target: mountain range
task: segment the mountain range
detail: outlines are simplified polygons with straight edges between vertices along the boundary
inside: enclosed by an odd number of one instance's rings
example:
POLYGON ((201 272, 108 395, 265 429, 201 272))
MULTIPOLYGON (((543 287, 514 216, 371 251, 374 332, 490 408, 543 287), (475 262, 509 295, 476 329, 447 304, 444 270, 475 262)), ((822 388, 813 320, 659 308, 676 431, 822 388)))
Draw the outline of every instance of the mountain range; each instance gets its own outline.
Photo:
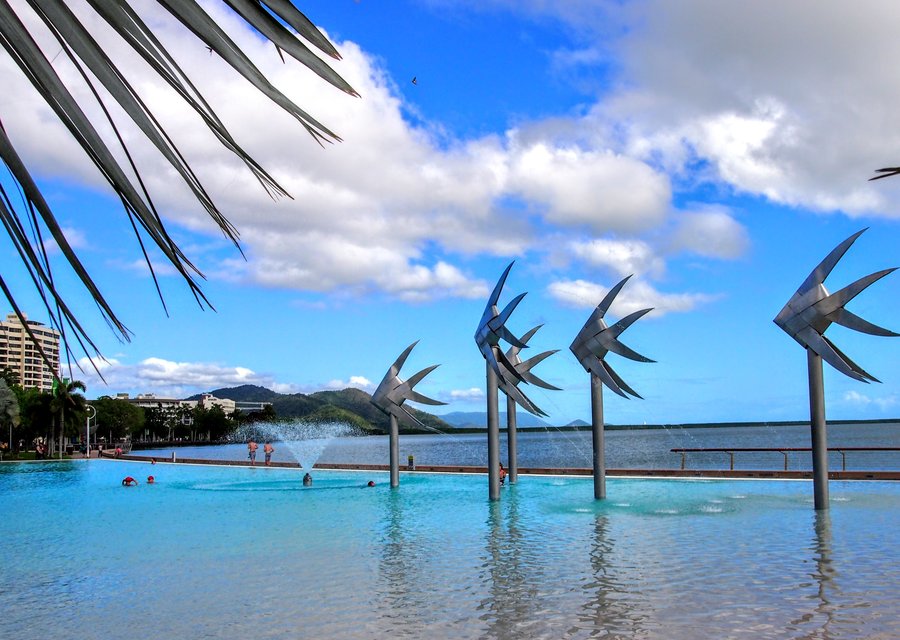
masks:
MULTIPOLYGON (((243 385, 238 387, 220 388, 209 392, 216 397, 241 402, 262 402, 271 403, 279 419, 301 419, 313 422, 346 422, 367 431, 387 432, 390 418, 371 404, 371 394, 356 388, 348 388, 338 391, 321 391, 310 394, 283 394, 257 385, 243 385)), ((427 427, 440 431, 448 431, 457 428, 486 428, 487 412, 453 412, 438 416, 409 407, 410 411, 427 427)), ((542 420, 524 411, 517 412, 517 425, 522 428, 551 426, 542 420)), ((400 430, 421 432, 421 428, 409 421, 404 425, 401 420, 400 430)), ((506 427, 506 412, 499 412, 500 427, 506 427)), ((565 426, 588 426, 584 421, 577 420, 565 426)), ((200 399, 198 395, 187 399, 200 399)))

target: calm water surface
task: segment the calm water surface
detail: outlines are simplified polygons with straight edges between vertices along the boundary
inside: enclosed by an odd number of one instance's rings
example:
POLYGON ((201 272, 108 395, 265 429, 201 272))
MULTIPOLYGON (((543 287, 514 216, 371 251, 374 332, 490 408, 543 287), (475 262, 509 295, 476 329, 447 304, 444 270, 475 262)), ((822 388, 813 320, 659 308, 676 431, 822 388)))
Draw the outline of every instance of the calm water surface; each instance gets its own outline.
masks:
POLYGON ((898 638, 900 628, 900 485, 882 482, 832 482, 830 512, 815 513, 810 482, 609 480, 607 501, 593 501, 590 478, 524 477, 517 486, 504 488, 500 502, 489 503, 485 476, 403 475, 400 490, 389 489, 387 474, 316 471, 313 487, 302 488, 298 469, 201 467, 94 460, 59 463, 9 463, 0 465, 0 490, 5 514, 0 520, 0 638, 499 638, 898 638), (153 472, 158 484, 123 489, 120 480, 127 473, 142 481, 153 472))
MULTIPOLYGON (((672 428, 647 430, 610 430, 605 433, 607 464, 608 468, 679 468, 682 456, 671 452, 672 448, 736 448, 811 447, 809 426, 761 426, 755 427, 672 428)), ((518 459, 520 467, 591 467, 591 432, 550 430, 543 432, 519 432, 518 459)), ((419 465, 486 465, 486 434, 461 434, 457 435, 404 435, 400 437, 401 463, 405 464, 407 455, 413 455, 419 465)), ((312 439, 295 452, 286 446, 276 446, 274 461, 295 461, 297 453, 309 459, 335 463, 388 464, 388 442, 386 436, 312 439)), ((880 424, 828 424, 828 447, 900 447, 900 423, 880 424)), ((861 470, 900 470, 900 452, 847 452, 846 468, 861 470)), ((176 456, 187 458, 244 460, 247 456, 246 444, 224 446, 179 448, 176 456)), ((781 453, 737 453, 734 466, 739 469, 783 469, 785 459, 781 453)), ((686 465, 694 469, 728 468, 729 460, 725 453, 690 453, 686 465)), ((811 453, 789 453, 789 469, 811 469, 811 453)), ((829 468, 840 469, 842 463, 840 454, 831 452, 829 468)), ((501 453, 506 461, 506 435, 501 432, 501 453)), ((171 455, 170 450, 160 450, 160 456, 171 455)))

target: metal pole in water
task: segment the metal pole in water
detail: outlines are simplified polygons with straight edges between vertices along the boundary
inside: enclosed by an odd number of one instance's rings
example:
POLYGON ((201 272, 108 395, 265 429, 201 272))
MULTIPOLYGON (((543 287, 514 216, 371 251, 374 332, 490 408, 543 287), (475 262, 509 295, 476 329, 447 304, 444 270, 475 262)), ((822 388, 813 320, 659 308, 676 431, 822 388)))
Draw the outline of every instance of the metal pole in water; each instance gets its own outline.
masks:
POLYGON ((606 499, 606 488, 605 475, 606 471, 605 458, 604 424, 603 409, 603 386, 599 377, 591 373, 591 406, 593 453, 592 457, 593 467, 594 495, 595 499, 606 499))
POLYGON ((511 485, 517 482, 517 472, 518 468, 517 459, 517 425, 516 404, 513 399, 507 396, 507 436, 508 458, 508 479, 511 485))
POLYGON ((811 439, 814 490, 814 502, 816 510, 824 510, 829 508, 827 436, 825 413, 823 372, 821 356, 807 348, 808 361, 811 439))
POLYGON ((390 419, 389 445, 390 449, 389 457, 390 467, 390 487, 399 487, 399 430, 397 417, 391 414, 390 419))
POLYGON ((497 376, 490 363, 486 361, 487 391, 487 419, 488 455, 489 499, 493 501, 499 500, 500 496, 499 469, 500 458, 499 451, 499 421, 498 398, 498 381, 497 376))

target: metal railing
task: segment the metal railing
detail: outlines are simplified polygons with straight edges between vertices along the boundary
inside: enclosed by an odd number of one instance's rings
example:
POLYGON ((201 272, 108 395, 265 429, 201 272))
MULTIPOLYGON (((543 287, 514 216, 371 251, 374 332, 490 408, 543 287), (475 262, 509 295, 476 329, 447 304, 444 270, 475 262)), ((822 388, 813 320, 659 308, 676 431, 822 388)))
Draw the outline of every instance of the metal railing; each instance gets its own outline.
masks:
MULTIPOLYGON (((811 452, 812 448, 780 447, 774 448, 674 448, 669 451, 681 454, 681 470, 686 469, 686 453, 725 453, 729 455, 729 469, 734 471, 734 453, 749 452, 781 453, 784 457, 784 470, 788 471, 788 454, 795 452, 811 452)), ((900 447, 835 447, 826 449, 830 452, 838 452, 841 456, 841 463, 842 471, 846 471, 846 452, 895 452, 900 451, 900 447)))

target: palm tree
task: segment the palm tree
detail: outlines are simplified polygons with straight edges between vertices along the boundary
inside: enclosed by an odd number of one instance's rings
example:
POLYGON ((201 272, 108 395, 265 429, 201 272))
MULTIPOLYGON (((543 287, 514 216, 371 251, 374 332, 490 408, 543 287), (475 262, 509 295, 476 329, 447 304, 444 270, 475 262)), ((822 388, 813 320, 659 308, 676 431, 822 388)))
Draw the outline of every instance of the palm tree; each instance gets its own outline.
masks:
MULTIPOLYGON (((238 247, 236 230, 214 203, 170 137, 144 103, 131 80, 108 55, 86 26, 91 21, 78 19, 63 0, 29 0, 12 5, 9 0, 0 0, 0 43, 114 190, 121 201, 152 274, 146 242, 156 246, 184 279, 200 306, 210 306, 195 278, 203 276, 169 234, 102 96, 110 96, 177 172, 224 234, 238 247), (51 59, 42 51, 21 13, 34 12, 60 47, 49 53, 69 58, 100 105, 122 151, 129 160, 124 168, 87 116, 54 69, 51 59)), ((65 334, 67 328, 84 353, 98 351, 56 285, 44 247, 45 240, 52 238, 112 329, 122 340, 129 340, 129 331, 117 318, 63 234, 56 217, 14 146, 15 132, 6 132, 0 115, 0 155, 20 193, 14 199, 0 183, 0 219, 55 327, 65 334)), ((209 104, 138 13, 124 0, 86 0, 89 9, 145 60, 148 71, 168 83, 230 152, 237 154, 272 198, 289 195, 235 140, 209 104)), ((272 42, 280 55, 287 53, 327 82, 355 97, 357 92, 309 48, 308 44, 334 59, 341 59, 335 48, 289 0, 226 0, 227 5, 261 36, 272 42)), ((297 119, 319 144, 341 139, 276 89, 195 0, 157 0, 158 4, 185 25, 212 54, 219 56, 258 90, 297 119)), ((0 290, 22 318, 10 285, 0 271, 0 290)))
POLYGON ((8 426, 9 431, 8 450, 10 453, 14 450, 12 428, 18 425, 19 421, 20 411, 18 399, 14 391, 9 387, 4 379, 0 376, 0 427, 8 426))
POLYGON ((55 384, 51 404, 51 411, 54 415, 58 415, 59 433, 58 443, 59 447, 58 456, 62 457, 66 420, 66 410, 70 409, 70 415, 85 411, 86 401, 83 395, 75 393, 76 390, 87 391, 84 383, 76 380, 70 381, 63 379, 60 383, 55 384))

